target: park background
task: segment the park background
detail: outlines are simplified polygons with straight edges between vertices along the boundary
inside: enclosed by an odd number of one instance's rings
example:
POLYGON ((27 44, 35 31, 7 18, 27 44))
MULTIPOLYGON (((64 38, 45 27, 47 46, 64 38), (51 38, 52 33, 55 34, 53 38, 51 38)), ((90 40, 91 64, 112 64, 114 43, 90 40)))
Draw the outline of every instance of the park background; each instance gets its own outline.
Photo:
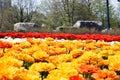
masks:
MULTIPOLYGON (((36 30, 39 31, 50 32, 57 27, 62 26, 73 26, 78 20, 85 21, 100 21, 103 23, 102 27, 103 29, 107 27, 107 16, 106 11, 107 13, 106 6, 106 0, 0 0, 0 31, 13 31, 13 26, 15 23, 22 22, 31 22, 39 24, 40 26, 44 28, 44 30, 36 30)), ((120 26, 120 4, 119 0, 108 0, 109 1, 109 9, 110 27, 113 28, 119 28, 120 26)), ((88 32, 85 29, 77 32, 85 31, 84 33, 88 32)), ((67 32, 75 33, 71 30, 67 32)), ((115 33, 119 34, 120 30, 115 33)), ((34 31, 36 31, 35 29, 34 31)))

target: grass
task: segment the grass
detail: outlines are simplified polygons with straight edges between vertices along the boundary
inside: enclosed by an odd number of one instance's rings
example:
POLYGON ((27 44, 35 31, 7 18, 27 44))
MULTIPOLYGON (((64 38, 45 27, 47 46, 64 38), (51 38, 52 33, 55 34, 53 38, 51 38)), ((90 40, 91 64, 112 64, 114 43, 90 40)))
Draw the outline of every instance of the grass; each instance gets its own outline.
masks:
MULTIPOLYGON (((51 28, 41 28, 39 29, 35 29, 24 31, 21 32, 44 32, 57 33, 66 33, 79 34, 88 34, 86 33, 91 34, 102 34, 115 35, 120 35, 120 28, 114 28, 111 30, 109 30, 103 33, 103 32, 95 30, 94 28, 90 29, 86 28, 78 28, 80 29, 72 28, 67 28, 57 31, 55 31, 51 28)), ((0 30, 0 32, 9 32, 13 30, 6 31, 8 30, 2 30, 4 29, 0 30)))
POLYGON ((60 31, 54 32, 57 33, 67 33, 80 34, 87 34, 85 33, 92 34, 102 34, 115 35, 120 35, 120 28, 114 28, 111 30, 109 30, 103 33, 103 32, 95 30, 94 28, 90 29, 86 28, 82 28, 76 29, 72 28, 74 29, 64 29, 60 31))

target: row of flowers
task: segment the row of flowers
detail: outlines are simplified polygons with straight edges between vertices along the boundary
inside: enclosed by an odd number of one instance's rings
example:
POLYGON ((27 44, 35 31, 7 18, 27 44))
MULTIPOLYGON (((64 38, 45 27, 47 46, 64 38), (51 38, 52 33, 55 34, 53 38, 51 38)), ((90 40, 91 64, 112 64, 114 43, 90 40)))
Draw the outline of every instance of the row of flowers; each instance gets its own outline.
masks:
POLYGON ((0 43, 0 80, 48 80, 117 80, 119 79, 120 71, 120 42, 117 41, 111 44, 111 43, 99 40, 97 41, 91 39, 83 40, 71 40, 57 41, 53 38, 48 37, 50 38, 45 38, 44 40, 39 38, 29 38, 25 41, 17 43, 15 42, 6 42, 1 40, 0 43))
POLYGON ((110 41, 108 42, 113 41, 120 41, 120 36, 116 36, 110 35, 112 36, 108 35, 96 34, 90 34, 92 35, 88 34, 81 35, 79 34, 72 34, 58 33, 55 34, 51 33, 47 33, 33 32, 25 32, 27 33, 19 32, 8 32, 4 33, 6 32, 2 33, 1 31, 0 36, 0 38, 4 38, 6 36, 14 38, 33 38, 31 37, 38 38, 42 38, 51 37, 55 39, 77 39, 75 40, 84 39, 88 39, 101 40, 110 41))

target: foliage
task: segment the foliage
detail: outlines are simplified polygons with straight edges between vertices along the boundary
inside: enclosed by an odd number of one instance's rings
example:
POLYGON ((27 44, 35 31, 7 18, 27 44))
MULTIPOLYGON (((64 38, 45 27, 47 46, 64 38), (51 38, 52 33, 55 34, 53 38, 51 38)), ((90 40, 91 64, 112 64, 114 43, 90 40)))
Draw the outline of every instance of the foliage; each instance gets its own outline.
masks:
MULTIPOLYGON (((92 10, 93 8, 93 13, 98 19, 98 20, 102 21, 103 25, 103 27, 106 27, 106 16, 107 18, 106 13, 106 0, 94 0, 93 3, 94 4, 92 10)), ((109 10, 110 16, 109 14, 110 18, 111 26, 114 26, 116 24, 115 21, 115 16, 114 18, 115 12, 114 8, 110 3, 109 5, 109 10)))
MULTIPOLYGON (((81 20, 87 20, 98 21, 102 21, 103 25, 103 27, 106 27, 106 1, 104 0, 41 0, 41 4, 39 5, 38 6, 35 2, 35 0, 14 0, 14 6, 13 4, 10 8, 0 11, 0 25, 1 29, 0 30, 5 31, 12 31, 14 23, 21 22, 34 22, 47 28, 48 29, 54 29, 59 26, 72 26, 76 21, 81 20)), ((114 8, 111 4, 110 7, 110 19, 111 27, 115 27, 119 26, 118 21, 119 23, 119 9, 117 14, 116 16, 114 8)))
MULTIPOLYGON (((71 26, 78 20, 94 20, 92 19, 96 17, 93 15, 92 16, 91 6, 93 5, 89 5, 89 4, 93 3, 86 0, 84 1, 79 2, 81 1, 77 0, 64 0, 58 1, 60 0, 53 0, 55 1, 51 1, 51 3, 46 4, 50 6, 50 7, 46 9, 50 11, 47 13, 48 18, 48 22, 50 22, 50 24, 56 26, 64 25, 68 26, 67 25, 71 26), (86 5, 85 3, 86 1, 86 5)), ((47 1, 42 1, 45 2, 47 1)))

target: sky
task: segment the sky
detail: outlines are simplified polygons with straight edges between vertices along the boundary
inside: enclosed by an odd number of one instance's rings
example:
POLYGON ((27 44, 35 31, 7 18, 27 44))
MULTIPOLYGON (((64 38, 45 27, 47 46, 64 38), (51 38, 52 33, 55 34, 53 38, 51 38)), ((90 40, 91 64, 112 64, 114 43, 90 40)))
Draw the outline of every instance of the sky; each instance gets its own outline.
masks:
MULTIPOLYGON (((108 1, 116 7, 117 7, 119 3, 120 6, 120 2, 117 1, 119 0, 110 0, 108 1)), ((35 1, 39 3, 39 2, 43 0, 37 0, 35 1)))
MULTIPOLYGON (((118 6, 116 4, 120 3, 120 2, 117 1, 119 0, 109 0, 109 2, 113 4, 114 6, 118 6)), ((35 0, 37 4, 38 3, 39 5, 40 1, 43 1, 41 0, 35 0)), ((13 3, 15 0, 12 0, 13 3)))
POLYGON ((120 7, 120 2, 117 1, 119 0, 109 0, 109 1, 116 9, 119 5, 120 7))
MULTIPOLYGON (((112 4, 115 8, 116 10, 119 5, 120 7, 120 2, 117 1, 119 0, 109 0, 110 4, 112 4)), ((39 5, 42 0, 35 0, 37 5, 39 5)), ((13 3, 15 0, 12 0, 13 3)))

